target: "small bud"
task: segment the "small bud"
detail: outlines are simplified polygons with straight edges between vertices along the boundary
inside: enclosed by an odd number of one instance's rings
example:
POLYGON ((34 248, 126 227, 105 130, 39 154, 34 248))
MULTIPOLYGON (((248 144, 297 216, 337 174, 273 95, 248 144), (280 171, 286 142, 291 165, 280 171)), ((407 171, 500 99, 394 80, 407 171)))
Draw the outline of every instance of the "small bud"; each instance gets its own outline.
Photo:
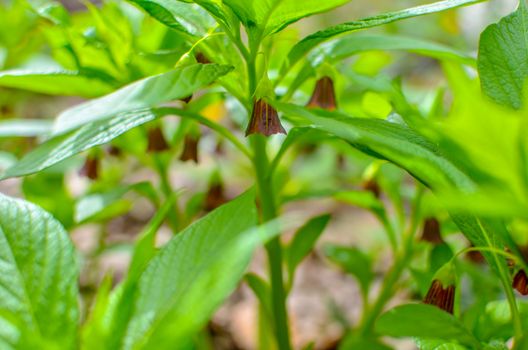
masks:
POLYGON ((311 98, 306 107, 313 108, 319 108, 329 110, 331 111, 337 109, 336 101, 334 85, 333 81, 330 77, 326 76, 317 81, 311 98))
POLYGON ((107 149, 107 153, 111 156, 116 157, 120 157, 122 154, 122 150, 119 148, 113 145, 110 145, 107 149))
POLYGON ((425 219, 421 240, 426 241, 436 245, 441 244, 444 242, 441 236, 440 225, 439 221, 432 217, 425 219))
POLYGON ((186 103, 187 104, 192 100, 193 96, 192 94, 188 96, 180 99, 182 101, 186 103))
POLYGON ((522 269, 518 271, 514 277, 513 281, 512 286, 515 289, 521 294, 525 296, 528 295, 528 277, 523 269, 522 269))
POLYGON ((436 306, 441 309, 449 313, 453 314, 454 309, 455 285, 448 285, 444 287, 441 281, 435 278, 424 300, 424 303, 436 306))
POLYGON ((199 138, 190 135, 186 135, 184 139, 184 143, 183 150, 181 154, 179 159, 184 162, 187 161, 191 160, 197 163, 199 162, 198 155, 198 148, 199 138))
POLYGON ((160 127, 156 127, 151 129, 148 131, 148 143, 147 152, 152 153, 157 153, 165 151, 169 149, 169 147, 166 141, 162 131, 160 127))
POLYGON ((208 64, 212 63, 202 52, 198 52, 195 57, 197 62, 203 64, 208 64))
POLYGON ((262 99, 257 101, 254 105, 253 112, 250 121, 246 130, 246 136, 257 133, 267 136, 279 133, 287 134, 285 130, 282 126, 276 110, 262 99))
POLYGON ((380 198, 381 196, 381 189, 378 183, 373 179, 368 179, 370 180, 365 181, 362 185, 363 190, 370 192, 377 198, 380 198))
POLYGON ((95 157, 91 156, 87 156, 89 157, 86 157, 85 162, 79 173, 82 176, 84 176, 92 180, 97 180, 99 176, 99 159, 95 157))
POLYGON ((211 184, 206 195, 204 206, 205 211, 209 212, 226 203, 227 201, 224 194, 224 188, 221 182, 216 182, 211 184))
MULTIPOLYGON (((484 257, 480 251, 472 250, 470 250, 470 251, 466 253, 466 258, 470 261, 476 264, 482 264, 485 262, 485 258, 484 257)), ((469 246, 472 248, 475 246, 473 245, 469 246)))

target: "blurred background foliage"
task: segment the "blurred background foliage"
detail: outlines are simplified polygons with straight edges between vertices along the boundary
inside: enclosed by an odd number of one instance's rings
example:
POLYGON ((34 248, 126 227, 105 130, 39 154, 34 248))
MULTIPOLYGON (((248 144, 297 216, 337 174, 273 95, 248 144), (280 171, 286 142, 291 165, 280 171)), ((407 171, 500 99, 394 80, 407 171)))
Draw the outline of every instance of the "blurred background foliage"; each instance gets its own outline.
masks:
MULTIPOLYGON (((117 282, 126 269, 133 239, 153 214, 158 200, 152 185, 168 180, 181 192, 180 215, 185 225, 253 184, 250 165, 217 135, 192 123, 169 117, 158 123, 173 151, 152 156, 146 154, 149 127, 136 128, 112 142, 24 179, 11 179, 0 183, 0 191, 24 197, 50 211, 70 232, 84 259, 81 287, 88 306, 104 274, 113 273, 117 282), (172 159, 183 150, 182 138, 189 132, 200 135, 199 164, 172 159), (97 177, 91 180, 80 174, 88 156, 100 160, 97 177), (159 164, 171 158, 168 179, 158 178, 159 164)), ((474 70, 461 71, 459 66, 408 52, 376 50, 361 52, 328 68, 335 78, 341 110, 357 117, 390 119, 394 104, 416 109, 440 127, 419 129, 455 153, 463 149, 468 162, 494 178, 483 193, 492 194, 464 198, 448 192, 438 198, 425 191, 417 217, 421 224, 432 216, 441 222, 441 244, 418 242, 424 249, 415 257, 395 299, 422 298, 435 271, 468 243, 448 217, 445 207, 512 219, 510 229, 519 246, 528 246, 524 174, 518 168, 514 139, 522 123, 508 112, 481 97, 474 70), (450 123, 441 123, 447 115, 452 116, 450 123)), ((404 229, 417 193, 424 189, 402 170, 353 150, 345 142, 315 133, 286 154, 284 164, 279 167, 275 185, 288 212, 298 210, 318 214, 331 211, 333 219, 317 249, 297 275, 291 295, 294 341, 299 347, 318 335, 316 348, 331 349, 359 316, 363 297, 368 299, 368 289, 380 289, 380 278, 386 271, 390 247, 383 229, 404 229), (359 273, 356 262, 372 267, 359 273), (359 284, 344 274, 356 275, 359 284), (381 200, 376 197, 376 191, 383 193, 381 200)), ((52 127, 50 121, 64 109, 87 98, 100 96, 141 78, 168 71, 184 59, 191 47, 184 33, 168 28, 125 1, 109 0, 102 3, 71 1, 60 2, 72 14, 66 17, 60 5, 41 17, 32 10, 39 2, 0 0, 0 70, 14 72, 27 69, 38 71, 61 70, 86 72, 99 78, 95 81, 64 75, 64 83, 50 88, 44 80, 41 86, 0 75, 0 170, 5 170, 40 141, 52 127), (20 119, 30 119, 31 123, 17 124, 20 119)), ((496 0, 462 9, 398 22, 370 30, 368 34, 385 33, 433 41, 475 57, 481 30, 516 8, 516 1, 496 0)), ((463 323, 487 340, 511 337, 500 286, 481 262, 482 257, 475 253, 462 262, 463 323)), ((270 57, 271 77, 278 77, 285 50, 305 35, 333 24, 421 4, 425 1, 357 0, 332 12, 304 19, 276 36, 274 54, 270 57)), ((242 286, 218 313, 210 326, 215 348, 252 348, 255 335, 255 298, 242 286)), ((240 134, 248 120, 241 105, 218 89, 195 97, 188 107, 240 134)), ((314 80, 308 79, 291 98, 294 102, 305 103, 313 90, 314 80)), ((262 272, 263 257, 258 255, 251 270, 262 272)), ((160 235, 160 242, 171 236, 166 226, 160 235)), ((237 57, 219 57, 226 62, 236 63, 237 57)), ((397 348, 413 347, 407 343, 395 343, 397 348)), ((207 39, 223 44, 221 37, 207 39)), ((274 151, 279 149, 279 142, 273 142, 274 151)), ((523 318, 528 317, 523 305, 523 318)))

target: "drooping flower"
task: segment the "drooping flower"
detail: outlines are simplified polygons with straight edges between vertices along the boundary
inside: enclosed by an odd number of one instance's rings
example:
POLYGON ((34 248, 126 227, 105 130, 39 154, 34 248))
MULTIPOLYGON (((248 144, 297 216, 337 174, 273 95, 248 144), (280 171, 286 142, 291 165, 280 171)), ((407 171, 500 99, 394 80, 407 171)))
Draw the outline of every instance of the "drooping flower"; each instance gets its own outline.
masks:
POLYGON ((191 160, 197 163, 199 162, 198 153, 198 148, 199 138, 191 135, 187 135, 184 137, 184 141, 183 150, 181 154, 179 159, 184 162, 187 161, 191 160))
POLYGON ((204 210, 209 212, 226 203, 227 201, 224 192, 224 186, 220 180, 216 180, 211 183, 206 195, 204 203, 204 210))
POLYGON ((424 303, 433 305, 449 313, 453 314, 454 310, 455 292, 455 283, 456 279, 454 266, 452 262, 448 262, 437 271, 434 277, 431 285, 424 299, 424 303))
POLYGON ((212 63, 202 52, 198 52, 195 56, 197 62, 203 64, 208 64, 212 63))
POLYGON ((262 99, 261 99, 255 102, 251 118, 245 133, 246 136, 257 133, 267 136, 280 133, 287 134, 281 123, 276 110, 262 99))
POLYGON ((515 289, 521 294, 525 296, 528 295, 528 277, 523 269, 522 269, 518 271, 514 277, 512 285, 514 289, 515 289))
POLYGON ((424 303, 436 306, 441 309, 449 313, 453 314, 454 307, 455 287, 454 285, 450 285, 444 286, 440 280, 435 279, 432 283, 430 288, 424 300, 424 303))
POLYGON ((363 190, 370 192, 377 198, 380 198, 381 196, 381 189, 379 185, 375 179, 369 179, 364 182, 363 182, 362 186, 363 190))
POLYGON ((160 127, 155 127, 148 130, 148 142, 147 151, 150 153, 157 153, 165 151, 169 149, 169 146, 166 141, 162 131, 160 127))
POLYGON ((85 162, 83 166, 79 172, 79 174, 88 178, 92 180, 94 180, 98 179, 99 175, 99 160, 97 157, 93 156, 87 156, 85 160, 85 162))
POLYGON ((315 86, 314 91, 309 102, 308 101, 307 107, 312 108, 319 108, 329 110, 334 110, 337 108, 335 92, 334 83, 330 77, 326 76, 317 81, 315 86))
POLYGON ((429 242, 436 245, 441 244, 444 242, 441 235, 440 222, 436 218, 430 217, 425 220, 424 223, 421 240, 429 242))

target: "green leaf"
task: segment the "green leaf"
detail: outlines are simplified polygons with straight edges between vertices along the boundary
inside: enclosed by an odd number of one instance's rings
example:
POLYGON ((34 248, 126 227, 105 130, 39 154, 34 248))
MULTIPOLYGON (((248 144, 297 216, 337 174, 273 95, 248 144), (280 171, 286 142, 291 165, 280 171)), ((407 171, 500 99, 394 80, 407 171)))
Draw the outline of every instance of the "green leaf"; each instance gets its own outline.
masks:
MULTIPOLYGON (((53 349, 74 349, 76 344, 77 330, 79 320, 77 280, 78 272, 75 250, 67 234, 59 223, 39 207, 24 201, 10 198, 0 194, 0 258, 2 262, 0 268, 0 315, 13 314, 21 323, 18 330, 23 336, 18 339, 1 339, 7 342, 20 344, 14 348, 24 348, 22 344, 33 344, 32 348, 53 349)), ((5 329, 1 326, 0 338, 6 335, 5 329)))
POLYGON ((363 291, 364 295, 367 295, 371 283, 374 277, 374 274, 372 270, 372 262, 369 257, 357 248, 353 247, 346 247, 334 245, 325 245, 324 250, 325 256, 331 261, 342 268, 347 273, 356 277, 363 291))
POLYGON ((0 122, 0 138, 7 137, 32 137, 41 136, 47 134, 51 131, 52 126, 52 122, 48 120, 30 119, 10 119, 0 122))
POLYGON ((348 191, 346 192, 339 192, 334 195, 334 198, 339 201, 365 209, 369 210, 382 218, 385 214, 385 209, 384 205, 372 192, 368 191, 348 191))
POLYGON ((223 2, 230 7, 244 25, 249 29, 258 29, 265 35, 271 34, 280 31, 290 24, 308 16, 327 11, 340 6, 348 2, 350 0, 329 0, 325 1, 313 0, 304 0, 301 7, 298 1, 294 0, 224 0, 223 2))
POLYGON ((196 90, 213 82, 220 77, 230 72, 232 67, 223 65, 211 64, 196 64, 189 66, 181 67, 165 73, 140 80, 124 87, 111 94, 76 106, 61 113, 55 122, 54 129, 55 134, 61 134, 91 122, 113 117, 121 113, 151 107, 163 103, 187 97, 193 94, 196 90))
POLYGON ((100 96, 111 92, 113 87, 100 78, 83 75, 77 71, 59 70, 55 69, 51 70, 48 69, 36 70, 17 69, 0 72, 0 87, 14 88, 49 95, 72 96, 78 96, 90 98, 100 96))
POLYGON ((375 339, 369 339, 365 337, 359 337, 356 335, 349 335, 341 342, 339 346, 339 350, 354 350, 358 349, 379 350, 392 350, 392 348, 387 346, 375 339))
POLYGON ((355 21, 345 23, 325 29, 310 35, 294 46, 288 55, 288 60, 286 64, 283 68, 283 72, 287 70, 288 66, 292 66, 314 47, 323 42, 335 36, 340 34, 378 26, 409 18, 420 16, 478 3, 485 0, 445 0, 434 3, 420 6, 399 11, 387 13, 370 17, 355 21))
POLYGON ((312 250, 319 237, 323 232, 331 217, 331 216, 327 214, 312 219, 297 231, 287 249, 286 255, 290 284, 293 283, 294 274, 297 267, 301 262, 312 250))
POLYGON ((309 122, 313 127, 335 135, 345 140, 358 149, 377 158, 386 159, 405 169, 418 179, 434 189, 447 188, 455 185, 464 190, 470 190, 475 187, 473 181, 445 156, 436 145, 406 126, 377 119, 353 118, 339 113, 320 110, 311 110, 290 104, 274 103, 277 108, 292 118, 293 122, 302 123, 309 122))
POLYGON ((528 28, 528 9, 525 0, 521 0, 517 10, 497 23, 489 26, 482 34, 480 39, 478 67, 483 91, 497 103, 518 109, 522 107, 524 85, 528 76, 528 42, 526 35, 528 28))
POLYGON ((271 289, 268 283, 259 276, 252 273, 248 273, 245 277, 246 282, 260 302, 260 305, 264 307, 264 311, 266 312, 266 316, 269 321, 273 320, 272 315, 273 311, 271 297, 271 289))
POLYGON ((409 337, 428 338, 444 340, 450 342, 459 342, 463 345, 467 345, 478 350, 481 346, 476 338, 465 328, 463 324, 450 314, 434 306, 422 304, 410 304, 397 307, 380 316, 376 324, 376 331, 380 334, 395 337, 409 337))
POLYGON ((442 340, 420 339, 415 339, 417 345, 420 350, 467 350, 468 348, 464 346, 454 343, 445 343, 447 342, 442 340))
POLYGON ((69 24, 70 20, 69 14, 63 5, 59 1, 45 0, 28 0, 29 5, 33 8, 34 11, 38 13, 41 17, 45 18, 57 25, 65 25, 69 24))
POLYGON ((73 132, 55 137, 42 144, 25 156, 6 171, 0 179, 23 176, 37 172, 47 168, 90 148, 107 143, 129 130, 153 120, 159 116, 150 110, 141 110, 118 115, 114 118, 96 121, 88 124, 73 132))
POLYGON ((128 0, 132 3, 135 4, 143 9, 153 17, 162 23, 173 29, 178 30, 191 35, 202 36, 206 34, 208 30, 214 26, 214 21, 206 12, 196 5, 172 0, 128 0))
POLYGON ((341 38, 336 39, 322 45, 313 51, 309 56, 310 60, 315 63, 320 62, 324 59, 332 61, 340 60, 365 51, 372 51, 376 50, 383 51, 406 51, 434 58, 440 60, 450 60, 474 66, 476 63, 475 59, 467 55, 457 51, 447 46, 424 40, 415 38, 396 35, 381 35, 377 34, 359 35, 354 33, 341 38))
POLYGON ((187 343, 191 335, 198 331, 221 301, 232 291, 242 276, 256 244, 262 242, 262 236, 255 232, 247 232, 257 221, 253 190, 243 195, 212 212, 177 235, 153 258, 139 280, 136 292, 134 311, 127 329, 124 347, 128 349, 141 347, 161 349, 174 349, 174 343, 182 347, 187 343))

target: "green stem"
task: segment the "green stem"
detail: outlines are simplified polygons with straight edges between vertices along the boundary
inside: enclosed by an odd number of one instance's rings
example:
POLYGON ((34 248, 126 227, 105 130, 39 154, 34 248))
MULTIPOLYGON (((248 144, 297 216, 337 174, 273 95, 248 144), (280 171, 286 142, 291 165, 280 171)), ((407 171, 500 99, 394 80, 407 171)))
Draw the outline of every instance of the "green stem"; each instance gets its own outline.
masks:
MULTIPOLYGON (((160 179, 160 185, 161 191, 164 195, 166 199, 170 198, 175 193, 170 183, 167 166, 163 162, 159 155, 155 154, 153 157, 155 165, 155 167, 160 179)), ((175 235, 180 230, 178 206, 176 199, 173 208, 168 214, 169 224, 175 235)))
MULTIPOLYGON (((286 303, 286 294, 284 286, 284 281, 282 265, 282 249, 279 236, 269 242, 266 247, 269 262, 271 286, 271 294, 275 335, 277 340, 278 349, 283 350, 291 350, 286 303)), ((254 150, 254 166, 256 174, 257 186, 261 209, 262 221, 265 222, 272 220, 277 217, 277 210, 270 176, 267 176, 268 172, 269 162, 266 150, 266 139, 261 135, 255 135, 251 137, 254 150)))
POLYGON ((413 242, 419 222, 421 200, 423 193, 423 189, 420 185, 417 190, 413 203, 413 214, 411 218, 409 228, 403 238, 403 246, 400 254, 396 256, 394 264, 386 276, 383 283, 380 293, 372 306, 365 304, 363 318, 357 331, 363 335, 370 334, 377 318, 383 311, 387 302, 392 298, 396 289, 396 285, 399 281, 401 276, 405 269, 413 251, 413 242))

